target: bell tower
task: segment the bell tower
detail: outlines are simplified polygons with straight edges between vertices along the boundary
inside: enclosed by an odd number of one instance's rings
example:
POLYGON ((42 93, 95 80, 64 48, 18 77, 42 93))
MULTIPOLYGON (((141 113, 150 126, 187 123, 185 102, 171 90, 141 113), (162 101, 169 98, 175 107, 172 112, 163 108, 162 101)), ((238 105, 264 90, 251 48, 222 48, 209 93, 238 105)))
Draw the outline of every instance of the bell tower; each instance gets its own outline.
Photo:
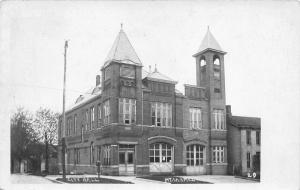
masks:
POLYGON ((224 64, 224 55, 227 53, 223 51, 218 43, 208 28, 205 36, 199 48, 197 53, 192 56, 196 58, 196 72, 197 86, 206 88, 207 92, 207 95, 210 100, 214 99, 219 100, 225 100, 225 87, 224 64))
MULTIPOLYGON (((227 140, 226 119, 225 115, 226 111, 225 107, 226 103, 225 94, 225 87, 224 64, 224 55, 227 53, 222 50, 220 46, 216 40, 213 36, 208 28, 205 36, 201 44, 197 53, 192 56, 196 58, 196 70, 197 86, 200 87, 205 88, 206 92, 206 97, 208 101, 208 106, 207 110, 208 114, 208 128, 209 132, 208 141, 207 162, 209 165, 207 168, 207 173, 212 175, 216 171, 218 166, 213 164, 217 162, 213 158, 212 154, 216 148, 222 148, 224 151, 224 162, 227 163, 227 146, 226 148, 227 140)), ((226 164, 222 171, 226 171, 226 164)))

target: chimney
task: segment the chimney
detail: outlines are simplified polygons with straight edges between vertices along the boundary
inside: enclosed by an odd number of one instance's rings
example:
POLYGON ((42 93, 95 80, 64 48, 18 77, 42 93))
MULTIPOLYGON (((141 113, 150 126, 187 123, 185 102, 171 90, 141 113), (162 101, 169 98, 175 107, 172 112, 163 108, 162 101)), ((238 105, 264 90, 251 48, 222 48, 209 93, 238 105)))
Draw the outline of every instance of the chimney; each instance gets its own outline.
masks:
POLYGON ((232 116, 231 109, 231 105, 226 105, 226 114, 230 116, 232 116))
POLYGON ((151 65, 149 65, 149 73, 151 73, 151 65))
POLYGON ((96 75, 96 86, 100 85, 101 78, 100 75, 96 75))

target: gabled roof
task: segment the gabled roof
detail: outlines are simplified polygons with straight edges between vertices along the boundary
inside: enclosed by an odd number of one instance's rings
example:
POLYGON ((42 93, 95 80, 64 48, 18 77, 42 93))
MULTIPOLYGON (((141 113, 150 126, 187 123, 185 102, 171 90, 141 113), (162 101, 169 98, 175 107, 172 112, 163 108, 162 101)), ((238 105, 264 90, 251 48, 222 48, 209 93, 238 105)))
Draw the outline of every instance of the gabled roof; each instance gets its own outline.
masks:
POLYGON ((223 51, 219 44, 214 37, 210 31, 208 27, 208 29, 207 32, 201 43, 201 44, 196 54, 193 55, 194 57, 203 52, 207 50, 211 50, 216 51, 222 53, 227 53, 223 51))
POLYGON ((146 78, 149 80, 168 83, 174 84, 177 84, 177 81, 174 80, 161 73, 155 68, 155 70, 147 75, 146 78))
POLYGON ((229 122, 233 125, 239 128, 251 128, 260 129, 261 127, 261 120, 260 118, 252 117, 235 116, 230 116, 229 118, 229 122))
POLYGON ((99 85, 94 87, 93 87, 88 90, 84 95, 80 95, 76 100, 75 103, 70 106, 66 109, 66 112, 68 112, 75 108, 80 107, 78 106, 82 105, 92 99, 98 96, 101 96, 102 90, 101 91, 101 86, 99 85))
POLYGON ((103 67, 107 66, 111 61, 121 62, 124 63, 142 66, 142 64, 134 49, 129 40, 122 28, 114 42, 112 47, 106 59, 103 67))

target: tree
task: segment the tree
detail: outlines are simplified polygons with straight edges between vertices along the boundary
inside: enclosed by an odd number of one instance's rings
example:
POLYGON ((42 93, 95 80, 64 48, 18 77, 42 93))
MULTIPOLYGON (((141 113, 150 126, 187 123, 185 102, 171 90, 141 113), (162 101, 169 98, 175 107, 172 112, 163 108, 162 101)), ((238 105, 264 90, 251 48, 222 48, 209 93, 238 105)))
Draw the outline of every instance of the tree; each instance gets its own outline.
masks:
POLYGON ((48 152, 48 144, 53 145, 57 144, 57 137, 58 121, 59 113, 56 113, 47 108, 40 108, 40 109, 36 111, 34 122, 34 129, 37 134, 38 139, 41 143, 45 142, 45 150, 46 168, 46 172, 48 172, 49 165, 48 160, 49 155, 48 152))
POLYGON ((11 169, 13 172, 14 162, 16 160, 20 161, 19 162, 23 159, 29 158, 30 155, 29 146, 37 142, 36 134, 32 127, 33 123, 33 118, 32 114, 28 111, 21 107, 17 109, 16 113, 13 114, 11 118, 11 169))
POLYGON ((36 111, 34 122, 34 130, 36 131, 38 138, 39 141, 43 143, 44 142, 46 142, 52 145, 56 145, 57 143, 57 139, 58 121, 59 113, 56 113, 47 108, 38 108, 40 109, 36 111))

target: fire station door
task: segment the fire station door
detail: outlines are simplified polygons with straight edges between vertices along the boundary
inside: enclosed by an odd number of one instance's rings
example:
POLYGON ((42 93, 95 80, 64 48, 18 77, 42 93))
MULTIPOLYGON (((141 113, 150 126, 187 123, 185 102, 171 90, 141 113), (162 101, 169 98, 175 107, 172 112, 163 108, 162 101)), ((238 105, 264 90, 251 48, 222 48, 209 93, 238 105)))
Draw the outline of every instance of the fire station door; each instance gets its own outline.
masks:
POLYGON ((119 153, 119 175, 134 175, 134 151, 132 150, 120 150, 119 153))

